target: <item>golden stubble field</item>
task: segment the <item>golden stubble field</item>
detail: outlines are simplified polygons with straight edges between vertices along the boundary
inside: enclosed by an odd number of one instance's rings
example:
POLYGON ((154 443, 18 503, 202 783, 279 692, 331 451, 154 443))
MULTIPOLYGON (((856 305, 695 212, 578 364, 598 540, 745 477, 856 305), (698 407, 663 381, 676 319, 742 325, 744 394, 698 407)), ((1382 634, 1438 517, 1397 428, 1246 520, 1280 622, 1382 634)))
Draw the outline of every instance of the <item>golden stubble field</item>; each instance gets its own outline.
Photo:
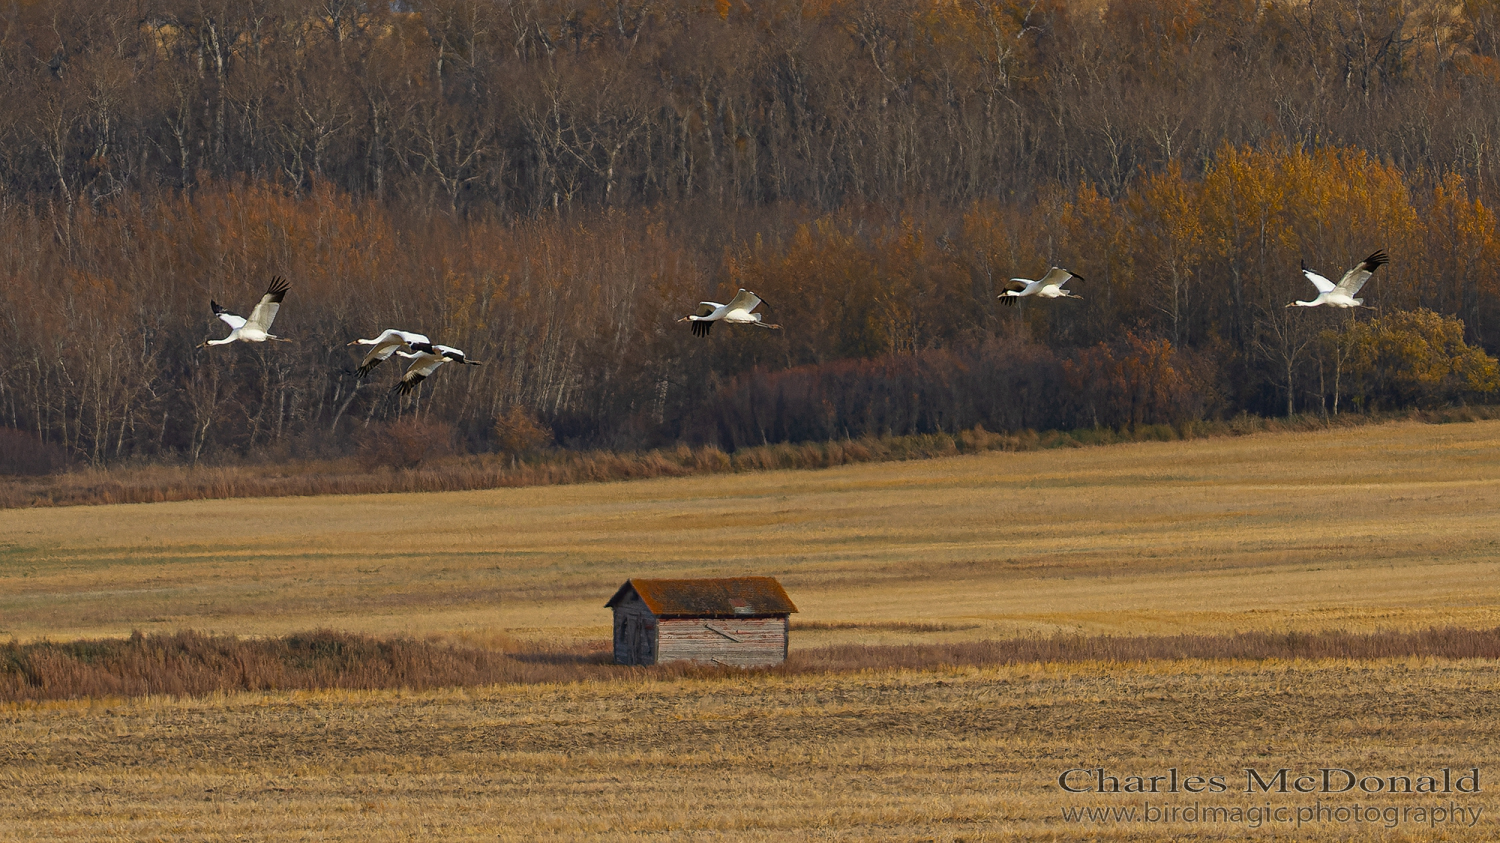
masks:
POLYGON ((789 677, 773 676, 496 687, 424 693, 243 694, 219 699, 110 701, 0 710, 0 833, 7 840, 751 840, 1151 840, 1155 839, 1494 840, 1497 686, 1492 665, 1410 659, 1371 664, 1331 662, 1029 666, 789 677), (1247 765, 1268 778, 1285 766, 1296 776, 1327 766, 1364 774, 1423 776, 1480 768, 1480 795, 1244 794, 1247 765), (1067 822, 1062 812, 1082 808, 1312 809, 1320 802, 1329 808, 1464 809, 1463 818, 1374 820, 1273 821, 1067 822), (1230 791, 1210 796, 1067 794, 1056 783, 1064 770, 1099 767, 1114 776, 1222 776, 1230 791))
POLYGON ((237 634, 279 633, 323 627, 370 632, 451 635, 473 640, 607 641, 609 621, 603 602, 628 576, 778 575, 802 611, 796 620, 841 628, 805 630, 793 645, 843 640, 905 641, 914 633, 901 622, 931 624, 930 639, 1063 631, 1122 633, 1500 625, 1500 421, 1444 425, 1401 423, 1316 434, 1263 434, 1238 438, 985 455, 832 469, 473 492, 217 501, 0 511, 0 636, 61 639, 188 627, 237 634))
MULTIPOLYGON (((1065 664, 979 669, 665 679, 626 668, 620 681, 429 692, 244 694, 205 700, 103 700, 0 708, 0 839, 871 839, 936 840, 1335 839, 1476 840, 1496 837, 1500 683, 1492 662, 1396 659, 1371 662, 1065 664), (1067 795, 1056 784, 1064 769, 1101 767, 1125 775, 1223 775, 1234 790, 1204 799, 1164 794, 1156 806, 1310 808, 1317 796, 1243 794, 1244 769, 1341 767, 1387 777, 1481 768, 1480 795, 1324 795, 1324 807, 1408 808, 1402 821, 1261 822, 1067 823, 1064 809, 1145 806, 1146 797, 1067 795), (1412 820, 1416 807, 1482 811, 1477 825, 1412 820)), ((1500 422, 1450 425, 1396 424, 1339 431, 972 457, 834 469, 490 492, 186 503, 0 512, 0 625, 7 637, 63 639, 177 627, 253 635, 321 628, 429 635, 493 646, 606 643, 605 599, 627 576, 777 574, 802 609, 792 648, 851 641, 891 643, 1075 631, 1111 634, 1500 626, 1496 553, 1500 542, 1500 422)))

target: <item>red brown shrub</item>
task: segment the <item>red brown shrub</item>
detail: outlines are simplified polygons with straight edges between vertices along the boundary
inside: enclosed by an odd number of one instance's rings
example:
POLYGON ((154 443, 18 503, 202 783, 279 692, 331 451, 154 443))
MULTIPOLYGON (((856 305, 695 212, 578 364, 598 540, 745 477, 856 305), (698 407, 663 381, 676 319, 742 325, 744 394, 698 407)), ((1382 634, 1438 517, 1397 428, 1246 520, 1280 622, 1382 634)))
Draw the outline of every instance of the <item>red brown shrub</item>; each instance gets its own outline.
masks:
POLYGON ((453 427, 445 422, 424 420, 414 415, 372 427, 359 447, 360 462, 368 469, 383 467, 402 469, 413 469, 430 460, 453 454, 456 449, 455 444, 456 434, 453 427))
POLYGON ((0 475, 27 476, 38 476, 50 474, 66 468, 68 461, 66 452, 58 446, 42 441, 38 435, 8 427, 0 427, 0 475))

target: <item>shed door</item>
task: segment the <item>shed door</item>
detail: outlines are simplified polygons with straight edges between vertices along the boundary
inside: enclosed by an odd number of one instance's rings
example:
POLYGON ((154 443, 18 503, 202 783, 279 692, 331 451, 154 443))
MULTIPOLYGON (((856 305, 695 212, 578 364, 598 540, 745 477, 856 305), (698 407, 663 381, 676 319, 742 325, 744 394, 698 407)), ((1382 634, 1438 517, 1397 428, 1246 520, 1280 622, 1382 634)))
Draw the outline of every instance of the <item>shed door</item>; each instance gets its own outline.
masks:
POLYGON ((635 621, 629 625, 629 645, 633 663, 649 665, 655 663, 654 648, 655 624, 649 620, 637 619, 631 619, 635 621))

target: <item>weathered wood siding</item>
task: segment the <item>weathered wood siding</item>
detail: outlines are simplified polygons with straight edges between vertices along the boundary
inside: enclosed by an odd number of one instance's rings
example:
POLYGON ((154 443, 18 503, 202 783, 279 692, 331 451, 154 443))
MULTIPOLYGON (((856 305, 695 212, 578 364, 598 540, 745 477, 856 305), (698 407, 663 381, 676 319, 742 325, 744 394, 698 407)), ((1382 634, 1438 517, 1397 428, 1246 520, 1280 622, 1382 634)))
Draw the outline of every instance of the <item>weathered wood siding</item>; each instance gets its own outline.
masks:
POLYGON ((656 663, 658 621, 638 596, 631 594, 614 609, 614 660, 616 664, 629 665, 648 665, 656 663))
POLYGON ((785 616, 756 618, 665 618, 657 620, 657 662, 691 661, 749 667, 779 664, 786 659, 788 620, 785 616))

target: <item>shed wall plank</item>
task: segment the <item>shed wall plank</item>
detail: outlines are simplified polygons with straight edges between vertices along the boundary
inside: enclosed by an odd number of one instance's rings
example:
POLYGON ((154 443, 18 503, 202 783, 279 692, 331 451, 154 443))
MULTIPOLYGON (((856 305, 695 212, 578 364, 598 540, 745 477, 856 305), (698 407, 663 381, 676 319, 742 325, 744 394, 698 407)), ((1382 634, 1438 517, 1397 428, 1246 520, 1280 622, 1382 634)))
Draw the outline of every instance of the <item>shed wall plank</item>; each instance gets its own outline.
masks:
POLYGON ((787 619, 783 617, 765 618, 668 618, 658 620, 658 661, 662 663, 673 661, 693 661, 744 666, 765 666, 784 662, 787 646, 787 619))

